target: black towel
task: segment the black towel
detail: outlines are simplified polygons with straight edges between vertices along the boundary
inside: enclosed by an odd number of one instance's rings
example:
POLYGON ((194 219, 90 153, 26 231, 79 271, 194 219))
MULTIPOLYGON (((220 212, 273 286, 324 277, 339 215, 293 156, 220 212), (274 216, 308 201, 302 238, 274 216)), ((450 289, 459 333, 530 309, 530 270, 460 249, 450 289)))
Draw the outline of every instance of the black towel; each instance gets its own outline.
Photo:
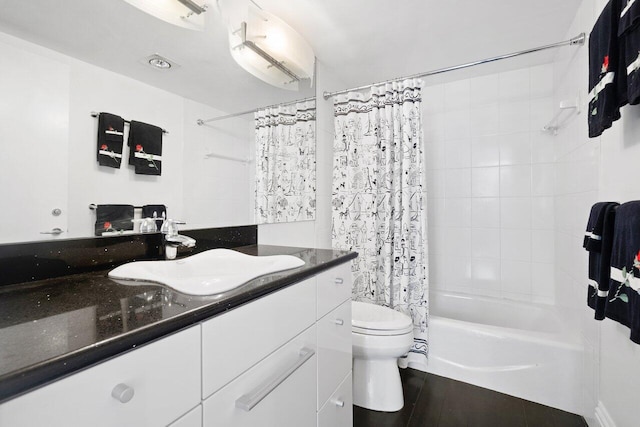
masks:
POLYGON ((630 337, 633 342, 640 344, 640 296, 637 292, 640 288, 640 245, 640 200, 621 204, 617 209, 612 251, 611 256, 610 285, 608 299, 605 313, 607 317, 629 327, 631 331, 630 337))
POLYGON ((623 63, 621 67, 620 74, 626 77, 626 86, 628 102, 633 105, 640 103, 640 2, 632 1, 624 1, 625 4, 621 12, 618 31, 620 46, 623 56, 623 63))
POLYGON ((100 236, 106 232, 133 230, 135 226, 131 220, 134 218, 134 207, 131 205, 113 205, 97 205, 96 212, 95 235, 100 236))
POLYGON ((619 69, 622 64, 621 53, 618 42, 618 26, 621 8, 622 0, 610 0, 601 13, 590 35, 589 42, 589 106, 588 113, 589 137, 596 137, 611 126, 614 121, 620 118, 619 107, 625 104, 626 94, 625 79, 620 77, 619 69))
POLYGON ((135 174, 154 175, 161 175, 162 151, 162 139, 163 133, 161 128, 153 125, 135 121, 131 121, 128 139, 128 144, 130 148, 129 165, 135 165, 135 174))
POLYGON ((157 229, 160 230, 163 220, 167 218, 166 209, 166 205, 143 205, 142 208, 142 218, 157 218, 156 223, 157 229))
POLYGON ((108 113, 100 113, 98 119, 97 155, 97 160, 101 166, 105 166, 119 169, 122 162, 123 142, 124 119, 116 115, 108 113))
POLYGON ((583 246, 589 253, 589 263, 588 267, 589 285, 587 291, 587 298, 588 306, 595 310, 595 319, 600 320, 604 319, 607 297, 609 288, 610 260, 611 250, 613 242, 613 229, 615 221, 615 215, 616 209, 619 204, 615 202, 599 202, 592 207, 589 218, 585 235, 583 246))

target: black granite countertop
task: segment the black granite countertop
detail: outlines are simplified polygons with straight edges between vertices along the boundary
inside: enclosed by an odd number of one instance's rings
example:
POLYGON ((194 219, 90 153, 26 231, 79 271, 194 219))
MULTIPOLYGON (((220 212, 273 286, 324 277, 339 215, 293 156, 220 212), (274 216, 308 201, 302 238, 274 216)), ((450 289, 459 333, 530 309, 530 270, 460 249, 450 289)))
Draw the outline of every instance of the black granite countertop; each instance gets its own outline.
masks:
POLYGON ((356 253, 341 251, 258 245, 233 248, 247 254, 260 256, 287 254, 297 256, 306 262, 302 267, 259 277, 231 291, 211 296, 194 296, 183 294, 163 285, 141 282, 131 285, 121 284, 107 277, 108 270, 97 271, 0 287, 0 402, 7 400, 149 342, 188 327, 306 278, 356 257, 356 253))

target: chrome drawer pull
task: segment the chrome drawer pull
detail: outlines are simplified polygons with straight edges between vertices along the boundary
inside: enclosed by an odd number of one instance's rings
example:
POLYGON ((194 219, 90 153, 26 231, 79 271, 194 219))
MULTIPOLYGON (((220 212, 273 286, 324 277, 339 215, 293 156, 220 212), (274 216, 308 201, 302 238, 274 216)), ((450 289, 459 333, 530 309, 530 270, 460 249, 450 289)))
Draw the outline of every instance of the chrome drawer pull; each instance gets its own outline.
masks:
POLYGON ((294 364, 275 377, 269 382, 258 387, 253 391, 238 398, 235 403, 236 408, 238 408, 248 412, 252 409, 274 390, 308 360, 315 354, 314 350, 304 347, 299 351, 299 357, 294 364))
POLYGON ((335 319, 335 323, 336 325, 340 325, 340 326, 344 325, 344 321, 345 320, 337 318, 339 319, 335 319))
POLYGON ((344 282, 343 278, 337 277, 334 282, 339 285, 339 284, 343 284, 344 282))
POLYGON ((54 228, 49 231, 40 232, 40 234, 44 234, 59 235, 63 233, 64 232, 61 228, 55 227, 57 228, 54 228))
POLYGON ((134 394, 134 389, 131 387, 123 383, 119 383, 121 384, 116 385, 112 391, 111 394, 115 399, 122 403, 127 403, 133 398, 134 394))

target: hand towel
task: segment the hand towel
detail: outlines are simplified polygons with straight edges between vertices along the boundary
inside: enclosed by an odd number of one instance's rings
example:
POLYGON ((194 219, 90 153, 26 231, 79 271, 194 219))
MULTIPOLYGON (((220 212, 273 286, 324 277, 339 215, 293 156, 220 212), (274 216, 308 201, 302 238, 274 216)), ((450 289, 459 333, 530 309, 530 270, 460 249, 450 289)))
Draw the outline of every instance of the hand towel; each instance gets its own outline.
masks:
POLYGON ((96 212, 95 235, 100 237, 104 233, 118 231, 133 230, 134 226, 132 220, 134 217, 134 206, 130 205, 121 205, 110 204, 106 205, 97 205, 96 212))
POLYGON ((628 102, 633 105, 640 103, 640 3, 635 0, 626 0, 620 15, 618 30, 619 41, 623 58, 623 62, 620 73, 626 77, 626 87, 628 102))
POLYGON ((619 107, 625 104, 626 92, 624 88, 625 79, 620 77, 619 68, 622 63, 618 40, 618 26, 621 8, 622 0, 609 0, 598 19, 590 35, 589 42, 589 92, 588 99, 589 103, 588 114, 589 138, 600 136, 604 130, 610 128, 613 122, 620 118, 619 107))
POLYGON ((630 339, 637 344, 640 344, 640 296, 638 292, 640 288, 640 237, 640 201, 633 201, 621 205, 617 208, 611 257, 610 282, 608 299, 605 313, 607 317, 631 328, 630 339))
POLYGON ((128 144, 130 148, 129 165, 135 165, 135 174, 154 175, 161 175, 162 153, 162 139, 163 133, 161 128, 153 125, 135 121, 131 121, 128 140, 128 144))
POLYGON ((105 166, 119 169, 122 162, 123 142, 124 119, 119 116, 108 113, 100 113, 98 117, 97 157, 97 160, 101 166, 105 166))
POLYGON ((158 204, 160 205, 146 205, 142 206, 142 218, 157 218, 156 223, 157 228, 159 231, 163 222, 167 217, 167 210, 165 205, 158 204))
POLYGON ((588 306, 595 310, 595 319, 599 320, 603 320, 605 316, 606 303, 609 287, 610 259, 613 240, 613 231, 616 209, 619 204, 615 202, 599 202, 592 207, 589 218, 585 235, 583 246, 589 253, 589 262, 588 269, 589 285, 587 291, 587 298, 588 306))

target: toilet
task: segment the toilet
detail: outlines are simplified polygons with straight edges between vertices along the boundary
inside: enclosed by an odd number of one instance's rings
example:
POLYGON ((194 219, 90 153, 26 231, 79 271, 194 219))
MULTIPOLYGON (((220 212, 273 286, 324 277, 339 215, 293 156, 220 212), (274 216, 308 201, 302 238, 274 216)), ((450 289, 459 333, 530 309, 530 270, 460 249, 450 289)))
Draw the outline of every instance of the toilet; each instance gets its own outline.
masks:
POLYGON ((353 357, 353 404, 371 410, 393 412, 400 410, 404 405, 402 386, 397 363, 397 359, 407 353, 413 344, 413 322, 409 316, 386 307, 356 301, 352 301, 352 335, 353 357))

